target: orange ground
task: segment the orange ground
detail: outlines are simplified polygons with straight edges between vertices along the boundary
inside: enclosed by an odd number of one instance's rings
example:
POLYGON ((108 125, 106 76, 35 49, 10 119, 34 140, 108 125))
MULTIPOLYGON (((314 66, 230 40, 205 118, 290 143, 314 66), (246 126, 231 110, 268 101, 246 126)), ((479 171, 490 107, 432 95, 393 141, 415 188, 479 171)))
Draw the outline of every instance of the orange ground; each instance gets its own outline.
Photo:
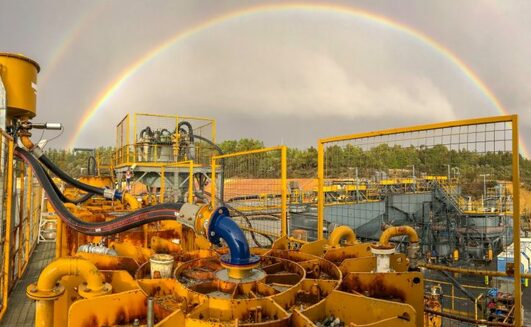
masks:
MULTIPOLYGON (((225 197, 230 198, 236 196, 240 196, 262 194, 280 194, 281 189, 280 187, 281 183, 279 179, 227 179, 225 182, 225 197)), ((300 189, 304 191, 310 191, 317 187, 317 179, 288 179, 288 186, 291 181, 297 181, 300 189)))

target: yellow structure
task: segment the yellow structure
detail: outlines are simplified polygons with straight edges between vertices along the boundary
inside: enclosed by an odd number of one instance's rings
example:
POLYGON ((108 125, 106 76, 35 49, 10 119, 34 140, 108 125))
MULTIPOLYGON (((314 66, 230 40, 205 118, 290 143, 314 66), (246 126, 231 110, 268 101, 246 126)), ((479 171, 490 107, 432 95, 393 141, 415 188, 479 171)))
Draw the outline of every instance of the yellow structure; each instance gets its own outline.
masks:
POLYGON ((8 117, 19 117, 26 116, 32 119, 36 114, 37 75, 40 70, 39 66, 36 62, 29 58, 19 54, 0 53, 0 76, 4 85, 7 95, 8 117))
MULTIPOLYGON (((0 54, 0 75, 8 93, 8 117, 13 120, 22 119, 25 124, 19 131, 23 145, 32 151, 31 158, 24 157, 26 152, 16 148, 13 136, 2 131, 0 175, 3 183, 2 216, 6 222, 3 235, 2 316, 7 308, 9 291, 24 272, 36 242, 35 226, 39 226, 34 209, 41 198, 31 168, 22 162, 29 162, 52 198, 50 206, 57 216, 56 260, 43 269, 37 282, 27 286, 26 295, 36 302, 36 326, 247 326, 279 326, 313 327, 321 325, 372 326, 442 326, 442 317, 453 320, 460 318, 453 287, 450 308, 443 307, 440 284, 430 281, 430 294, 425 294, 425 277, 418 268, 505 277, 510 273, 451 267, 421 262, 420 241, 416 229, 410 226, 385 226, 377 244, 356 240, 356 232, 348 226, 339 226, 325 239, 325 233, 325 209, 327 194, 345 195, 337 200, 350 205, 348 198, 360 192, 367 194, 367 204, 382 192, 397 187, 412 194, 421 191, 420 180, 451 185, 451 176, 430 175, 417 178, 413 164, 411 177, 388 177, 379 172, 377 179, 360 184, 350 176, 336 176, 351 184, 325 185, 325 181, 334 180, 332 160, 325 155, 325 146, 339 142, 363 142, 369 138, 465 127, 477 124, 512 124, 513 185, 519 185, 518 156, 518 124, 516 116, 495 117, 421 126, 321 139, 318 144, 317 241, 300 240, 289 236, 290 204, 288 200, 288 173, 287 148, 282 146, 229 154, 219 154, 203 144, 193 144, 192 131, 215 145, 215 120, 203 118, 148 114, 127 115, 117 126, 117 144, 111 167, 119 173, 138 168, 142 173, 155 171, 160 180, 156 191, 141 195, 115 190, 115 178, 87 177, 80 182, 102 190, 81 203, 68 200, 82 195, 71 189, 51 191, 37 158, 42 155, 30 140, 28 119, 35 116, 36 75, 39 69, 35 62, 20 55, 0 54), (186 195, 178 205, 167 193, 167 172, 177 169, 188 178, 178 184, 186 195), (175 129, 158 126, 160 136, 155 143, 145 124, 148 119, 170 122, 175 129), (404 254, 391 241, 403 236, 407 236, 404 254), (100 229, 111 226, 114 233, 103 233, 100 229)), ((521 326, 520 277, 530 277, 516 269, 512 272, 515 282, 514 325, 521 326)), ((474 317, 467 317, 468 322, 483 323, 478 310, 483 295, 474 298, 474 317)), ((518 188, 514 187, 514 230, 519 230, 518 188)), ((519 251, 519 234, 515 232, 515 251, 519 251)), ((341 174, 350 175, 350 169, 338 169, 341 174)), ((303 200, 296 205, 314 205, 303 200)), ((520 257, 515 256, 515 265, 519 266, 520 257)), ((494 255, 491 249, 487 259, 492 260, 494 255)))

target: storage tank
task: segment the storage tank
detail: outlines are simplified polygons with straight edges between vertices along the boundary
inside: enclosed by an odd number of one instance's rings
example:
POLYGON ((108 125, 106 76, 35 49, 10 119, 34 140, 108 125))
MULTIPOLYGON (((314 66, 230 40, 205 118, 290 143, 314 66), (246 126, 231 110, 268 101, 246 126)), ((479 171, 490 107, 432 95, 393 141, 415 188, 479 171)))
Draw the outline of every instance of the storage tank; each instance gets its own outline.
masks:
POLYGON ((20 54, 0 53, 0 75, 6 91, 7 105, 7 118, 27 116, 29 118, 33 118, 36 114, 37 75, 40 70, 38 63, 31 59, 20 54))

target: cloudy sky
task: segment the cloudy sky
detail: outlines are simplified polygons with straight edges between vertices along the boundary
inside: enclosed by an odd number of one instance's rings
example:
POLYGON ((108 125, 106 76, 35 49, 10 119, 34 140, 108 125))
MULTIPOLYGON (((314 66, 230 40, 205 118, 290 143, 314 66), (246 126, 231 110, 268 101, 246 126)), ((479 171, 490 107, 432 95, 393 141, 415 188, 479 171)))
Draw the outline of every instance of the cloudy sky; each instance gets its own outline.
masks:
POLYGON ((531 19, 531 2, 522 0, 508 1, 361 1, 309 2, 288 7, 275 2, 239 1, 56 0, 38 1, 0 0, 0 51, 23 53, 40 63, 37 121, 62 122, 65 126, 64 134, 50 145, 54 147, 106 145, 114 145, 115 125, 128 112, 163 113, 212 117, 218 120, 218 140, 246 137, 261 139, 268 145, 284 144, 300 147, 315 145, 318 138, 342 134, 441 121, 502 114, 491 99, 455 59, 468 67, 496 97, 507 112, 519 114, 523 141, 531 145, 531 19), (95 114, 82 125, 82 118, 95 108, 95 114), (454 54, 454 60, 444 52, 443 48, 454 54), (257 10, 267 4, 267 9, 257 10))

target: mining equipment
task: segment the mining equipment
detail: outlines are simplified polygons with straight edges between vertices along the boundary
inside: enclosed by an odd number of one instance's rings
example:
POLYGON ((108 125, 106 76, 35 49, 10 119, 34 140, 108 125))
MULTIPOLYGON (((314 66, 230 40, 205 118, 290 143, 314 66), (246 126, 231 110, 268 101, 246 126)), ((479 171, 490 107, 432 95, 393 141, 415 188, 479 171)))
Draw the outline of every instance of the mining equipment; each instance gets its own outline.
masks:
POLYGON ((61 129, 60 123, 35 123, 38 63, 22 55, 0 53, 0 126, 2 132, 2 225, 4 231, 1 316, 11 305, 8 295, 14 286, 13 280, 22 279, 34 249, 33 237, 38 234, 40 243, 50 242, 55 245, 55 257, 26 288, 27 302, 35 308, 34 326, 440 326, 445 321, 484 325, 510 326, 515 318, 509 312, 504 321, 489 321, 481 314, 468 318, 444 309, 442 286, 427 284, 423 267, 430 267, 422 253, 436 248, 439 258, 451 258, 455 247, 462 255, 479 259, 501 253, 499 238, 506 236, 508 215, 512 209, 507 201, 492 202, 498 209, 492 212, 463 201, 454 185, 440 176, 424 176, 417 180, 405 179, 342 180, 325 186, 326 238, 318 236, 316 212, 317 194, 305 191, 291 182, 289 202, 284 208, 285 194, 224 194, 226 158, 215 142, 215 122, 208 118, 147 114, 128 114, 117 126, 117 145, 112 160, 106 164, 93 158, 85 177, 76 180, 60 169, 32 139, 32 131, 39 129, 61 129), (367 216, 362 226, 348 226, 333 219, 335 209, 348 207, 355 211, 358 206, 373 206, 373 216, 367 216), (428 220, 436 209, 447 213, 427 231, 408 226, 408 209, 426 211, 410 213, 420 220, 428 220), (478 236, 466 229, 471 220, 482 229, 480 246, 473 248, 478 236), (280 225, 273 233, 261 232, 256 226, 257 221, 280 225), (381 215, 387 215, 388 226, 375 228, 370 222, 381 215), (159 119, 158 123, 139 125, 139 116, 159 119), (412 206, 395 210, 405 196, 412 206), (94 169, 94 161, 97 167, 106 167, 111 174, 105 175, 94 169), (498 217, 494 226, 488 225, 490 214, 498 217))

